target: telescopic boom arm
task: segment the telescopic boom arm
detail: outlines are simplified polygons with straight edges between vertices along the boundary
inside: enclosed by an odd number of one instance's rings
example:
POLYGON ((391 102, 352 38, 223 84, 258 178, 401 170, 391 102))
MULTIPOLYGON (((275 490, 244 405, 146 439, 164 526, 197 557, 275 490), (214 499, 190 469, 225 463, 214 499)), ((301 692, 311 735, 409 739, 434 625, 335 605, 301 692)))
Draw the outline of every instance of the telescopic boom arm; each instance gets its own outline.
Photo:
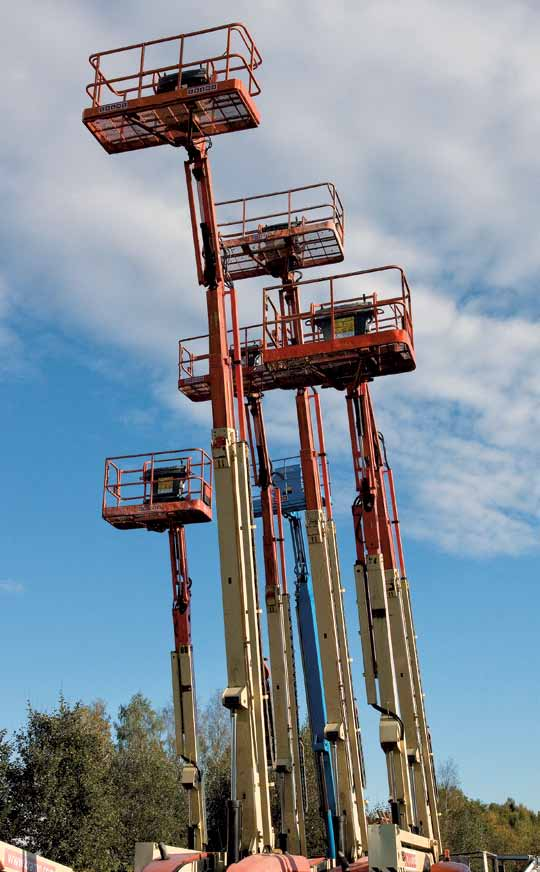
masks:
POLYGON ((207 843, 204 790, 198 763, 198 752, 195 683, 193 667, 193 651, 191 635, 191 581, 188 572, 185 532, 183 525, 169 528, 169 538, 173 594, 173 605, 172 609, 175 647, 171 654, 176 744, 177 755, 183 759, 182 783, 188 794, 188 848, 203 850, 207 843))
MULTIPOLYGON (((265 697, 253 531, 253 521, 244 415, 240 396, 238 426, 241 438, 237 435, 233 398, 233 367, 228 348, 225 302, 226 294, 221 263, 210 169, 205 141, 188 144, 189 159, 186 163, 186 176, 196 253, 202 251, 202 260, 198 259, 200 283, 207 287, 211 394, 213 425, 212 440, 221 571, 228 682, 222 701, 230 709, 233 737, 231 816, 241 817, 241 825, 229 827, 228 859, 230 863, 245 853, 254 853, 273 847, 264 708, 265 697), (195 203, 194 186, 197 192, 199 208, 198 215, 195 203)), ((229 293, 235 323, 235 298, 229 293)))
POLYGON ((437 860, 440 836, 437 812, 436 789, 431 748, 425 713, 408 586, 406 578, 392 474, 387 462, 384 442, 377 430, 368 385, 364 382, 346 393, 357 495, 352 509, 357 553, 355 572, 366 685, 368 702, 380 712, 380 741, 386 756, 392 821, 403 831, 424 838, 424 847, 417 838, 419 850, 430 852, 437 860))
MULTIPOLYGON (((276 748, 275 770, 279 786, 280 817, 281 829, 278 841, 282 850, 297 854, 306 852, 304 820, 301 785, 302 781, 293 647, 290 620, 290 606, 286 584, 281 582, 274 514, 275 499, 279 500, 279 491, 272 486, 272 467, 267 444, 262 406, 261 394, 251 394, 247 400, 253 426, 248 431, 253 434, 256 480, 260 489, 265 575, 265 598, 267 617, 276 748)), ((281 570, 283 582, 285 569, 283 564, 281 570)))

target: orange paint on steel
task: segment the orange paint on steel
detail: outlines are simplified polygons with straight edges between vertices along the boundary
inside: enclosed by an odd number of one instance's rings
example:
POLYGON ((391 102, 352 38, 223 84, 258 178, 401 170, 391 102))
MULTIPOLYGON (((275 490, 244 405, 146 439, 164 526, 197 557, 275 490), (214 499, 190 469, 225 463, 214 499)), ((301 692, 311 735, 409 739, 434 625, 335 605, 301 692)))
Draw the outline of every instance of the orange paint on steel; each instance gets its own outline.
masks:
POLYGON ((400 573, 402 578, 406 578, 406 573, 404 557, 400 529, 400 525, 396 499, 394 481, 392 469, 388 466, 386 470, 386 474, 388 479, 388 488, 390 493, 392 508, 392 516, 391 523, 394 528, 394 532, 395 542, 398 554, 400 573))
POLYGON ((200 860, 208 856, 205 852, 194 852, 192 853, 172 854, 165 859, 153 860, 144 867, 144 872, 177 872, 184 866, 192 863, 195 861, 200 860))
POLYGON ((367 392, 367 385, 361 384, 356 392, 361 417, 362 429, 361 447, 363 462, 363 476, 361 491, 364 505, 362 514, 363 532, 367 554, 377 556, 381 551, 381 541, 378 516, 377 483, 375 471, 375 445, 369 403, 369 396, 367 392), (366 502, 369 498, 371 509, 366 510, 366 502))
POLYGON ((300 445, 300 455, 307 510, 322 510, 322 501, 320 489, 320 482, 316 450, 314 444, 308 393, 305 389, 298 389, 296 400, 300 445))
POLYGON ((275 488, 274 491, 276 502, 276 512, 278 532, 279 553, 280 559, 281 583, 281 589, 284 594, 288 594, 288 588, 286 570, 285 543, 283 525, 282 505, 281 498, 281 492, 279 488, 275 488))
POLYGON ((260 489, 261 503, 261 513, 263 529, 263 553, 265 572, 265 594, 268 605, 273 603, 279 595, 280 589, 280 579, 277 544, 277 538, 275 534, 274 505, 274 494, 280 492, 273 485, 271 475, 272 470, 266 435, 262 406, 262 400, 260 394, 254 394, 247 398, 252 419, 253 431, 253 451, 258 457, 258 468, 257 483, 260 489))
POLYGON ((441 861, 433 864, 430 868, 430 872, 470 872, 470 867, 465 864, 453 861, 441 861))
POLYGON ((212 521, 212 461, 204 449, 184 449, 108 458, 105 462, 104 487, 102 503, 102 517, 118 529, 142 528, 164 530, 171 526, 208 521, 212 521), (155 469, 171 463, 180 463, 184 472, 183 479, 182 500, 172 498, 168 502, 155 501, 154 485, 156 481, 155 469), (130 461, 127 465, 121 461, 130 461))
POLYGON ((310 872, 311 868, 309 860, 305 857, 287 854, 267 853, 255 854, 247 857, 237 863, 233 864, 228 867, 228 872, 310 872))
POLYGON ((314 389, 311 394, 311 398, 313 401, 315 410, 318 436, 319 454, 323 480, 323 489, 325 496, 325 503, 326 513, 328 520, 332 520, 333 515, 332 511, 330 482, 323 426, 319 394, 314 389))
POLYGON ((354 389, 350 388, 347 392, 346 399, 348 418, 349 430, 353 460, 353 466, 355 477, 356 490, 359 491, 361 484, 361 455, 357 432, 353 405, 354 389))
MULTIPOLYGON (((386 346, 396 345, 409 346, 410 333, 400 329, 392 329, 368 334, 325 340, 316 340, 312 339, 299 345, 289 345, 283 344, 274 348, 264 347, 264 359, 265 363, 305 358, 311 357, 316 355, 337 356, 344 351, 349 351, 353 352, 360 349, 375 349, 379 346, 386 346)), ((281 320, 282 324, 286 321, 299 322, 303 319, 304 313, 298 316, 288 316, 281 320)), ((415 360, 412 349, 408 349, 410 356, 415 368, 415 360)), ((313 314, 309 312, 304 315, 309 318, 313 314)))
POLYGON ((246 441, 246 426, 244 400, 244 395, 239 325, 238 324, 236 290, 232 286, 228 292, 230 299, 230 305, 232 326, 234 357, 233 365, 237 402, 237 411, 240 439, 242 441, 246 441))
POLYGON ((183 526, 177 526, 169 528, 169 541, 173 598, 172 612, 175 644, 175 650, 178 654, 183 647, 191 645, 191 604, 190 583, 187 559, 187 552, 185 536, 185 530, 183 526))
POLYGON ((140 86, 122 91, 115 90, 112 85, 135 78, 139 82, 143 75, 152 76, 157 73, 178 69, 180 74, 183 67, 194 67, 217 60, 225 62, 224 73, 228 79, 230 73, 242 69, 242 66, 230 66, 231 56, 242 62, 248 74, 250 96, 256 96, 261 92, 253 73, 262 62, 262 58, 247 28, 240 22, 233 23, 130 45, 95 53, 89 57, 89 62, 95 71, 95 81, 86 87, 87 94, 92 97, 94 106, 99 105, 96 94, 104 83, 115 96, 124 96, 132 90, 138 90, 140 86), (186 64, 182 64, 184 41, 226 30, 226 44, 225 53, 193 60, 186 64), (143 57, 139 62, 137 72, 122 76, 107 78, 100 67, 103 58, 138 50, 143 57), (178 40, 180 44, 180 64, 144 69, 144 52, 147 47, 167 44, 178 40), (235 52, 231 54, 231 33, 237 33, 249 53, 249 60, 235 52))
POLYGON ((368 872, 369 868, 369 861, 367 856, 364 856, 353 862, 349 864, 349 872, 368 872))
POLYGON ((184 163, 189 206, 195 255, 196 260, 197 276, 199 284, 203 285, 203 268, 199 242, 197 219, 190 165, 188 160, 184 163))

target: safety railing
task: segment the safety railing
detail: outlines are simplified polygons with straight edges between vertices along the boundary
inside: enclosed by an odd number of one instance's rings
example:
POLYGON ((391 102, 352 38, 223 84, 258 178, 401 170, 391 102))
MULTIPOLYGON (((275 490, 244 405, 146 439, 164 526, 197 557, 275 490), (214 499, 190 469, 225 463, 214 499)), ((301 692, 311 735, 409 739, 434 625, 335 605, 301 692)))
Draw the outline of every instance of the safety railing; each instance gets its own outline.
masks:
POLYGON ((275 230, 308 230, 311 226, 327 221, 332 221, 342 244, 344 235, 344 211, 342 203, 333 183, 323 183, 216 203, 220 239, 225 243, 256 233, 263 243, 265 234, 275 230))
MULTIPOLYGON (((179 376, 181 380, 207 375, 209 371, 208 333, 196 336, 189 337, 179 341, 179 376), (198 351, 199 347, 206 350, 198 351)), ((262 365, 262 324, 239 327, 241 363, 245 367, 253 367, 262 365)), ((232 329, 227 332, 230 356, 234 361, 233 334, 232 329)))
POLYGON ((260 87, 253 73, 263 60, 251 36, 245 26, 239 22, 154 40, 96 53, 90 56, 89 61, 94 70, 94 80, 86 86, 86 91, 92 102, 92 108, 106 108, 111 103, 127 101, 183 87, 199 88, 202 95, 213 85, 234 78, 241 78, 251 97, 260 94, 260 87))
POLYGON ((200 500, 211 508, 212 502, 212 460, 204 450, 199 448, 186 449, 107 458, 105 462, 103 501, 103 513, 109 508, 129 507, 139 505, 150 508, 155 504, 171 501, 175 502, 200 500))
POLYGON ((359 335, 383 333, 390 330, 405 330, 413 344, 413 336, 410 291, 406 277, 401 267, 390 265, 381 267, 318 279, 306 280, 297 284, 300 311, 292 314, 283 308, 283 285, 265 288, 263 294, 263 351, 295 345, 337 340, 359 335), (344 290, 352 286, 356 288, 363 277, 381 273, 396 274, 399 278, 399 286, 393 290, 369 291, 353 296, 343 296, 344 290), (304 290, 312 298, 319 298, 321 302, 310 302, 309 307, 302 310, 301 294, 304 290))

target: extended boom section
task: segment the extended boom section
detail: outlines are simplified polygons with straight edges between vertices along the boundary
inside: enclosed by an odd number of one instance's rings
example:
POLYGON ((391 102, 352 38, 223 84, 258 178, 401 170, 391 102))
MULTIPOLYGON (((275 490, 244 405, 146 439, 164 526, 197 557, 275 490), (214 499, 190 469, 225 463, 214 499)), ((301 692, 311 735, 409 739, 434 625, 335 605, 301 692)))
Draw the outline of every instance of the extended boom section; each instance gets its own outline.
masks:
POLYGON ((191 636, 191 579, 188 572, 187 553, 184 526, 174 526, 169 531, 169 539, 173 595, 173 620, 175 647, 171 654, 176 746, 177 755, 183 760, 182 783, 187 792, 188 804, 188 818, 187 822, 188 848, 203 850, 207 843, 206 826, 206 815, 198 751, 195 679, 193 664, 193 648, 191 636))
MULTIPOLYGON (((366 686, 368 702, 381 713, 380 739, 387 761, 392 823, 399 828, 401 841, 408 839, 423 864, 426 855, 432 860, 438 860, 440 834, 437 813, 435 780, 428 727, 425 714, 408 587, 405 572, 392 474, 387 462, 384 442, 376 427, 368 386, 364 383, 348 391, 347 398, 355 477, 358 495, 353 505, 353 514, 357 556, 355 571, 366 686), (413 847, 405 831, 416 836, 413 847)), ((376 843, 384 846, 386 837, 379 832, 376 843)))
POLYGON ((277 845, 284 851, 289 850, 296 854, 306 852, 304 814, 301 786, 302 780, 294 658, 289 597, 286 586, 284 558, 280 564, 278 557, 278 538, 281 547, 283 536, 276 535, 274 512, 274 500, 280 500, 280 492, 273 487, 272 468, 267 445, 261 399, 260 395, 252 395, 247 399, 252 421, 252 437, 255 459, 256 480, 260 490, 260 513, 263 525, 263 546, 266 583, 265 593, 272 686, 273 712, 275 731, 275 771, 279 785, 280 829, 277 845))
POLYGON ((300 455, 306 500, 306 529, 316 610, 328 722, 325 727, 325 735, 331 745, 334 759, 334 774, 336 790, 337 850, 350 860, 360 856, 367 839, 362 779, 360 773, 360 753, 354 708, 348 696, 350 662, 343 658, 344 638, 339 638, 345 631, 340 621, 340 611, 336 609, 336 600, 342 593, 334 589, 335 575, 332 570, 328 541, 328 530, 322 501, 316 450, 314 443, 308 393, 301 388, 297 395, 297 411, 300 440, 300 455))
MULTIPOLYGON (((199 141, 190 145, 186 173, 194 233, 202 258, 199 265, 200 282, 207 287, 211 397, 213 422, 212 450, 215 472, 215 488, 222 584, 228 683, 222 699, 231 712, 233 736, 232 781, 228 853, 229 860, 273 846, 267 759, 264 707, 263 666, 253 532, 254 528, 243 407, 239 404, 238 422, 241 438, 237 436, 233 397, 233 368, 228 348, 225 303, 226 293, 218 250, 218 237, 210 170, 205 143, 199 141), (193 180, 198 193, 199 215, 194 209, 193 180)), ((230 297, 233 310, 235 305, 234 297, 230 297)))
POLYGON ((188 805, 188 847, 201 852, 207 844, 204 787, 198 753, 195 685, 191 631, 191 580, 188 569, 185 524, 208 522, 212 520, 212 461, 202 449, 185 449, 180 451, 158 452, 152 454, 116 457, 106 459, 102 511, 103 518, 118 529, 145 529, 158 532, 168 530, 173 598, 172 612, 175 644, 171 656, 175 727, 176 752, 183 762, 182 784, 187 793, 188 805))

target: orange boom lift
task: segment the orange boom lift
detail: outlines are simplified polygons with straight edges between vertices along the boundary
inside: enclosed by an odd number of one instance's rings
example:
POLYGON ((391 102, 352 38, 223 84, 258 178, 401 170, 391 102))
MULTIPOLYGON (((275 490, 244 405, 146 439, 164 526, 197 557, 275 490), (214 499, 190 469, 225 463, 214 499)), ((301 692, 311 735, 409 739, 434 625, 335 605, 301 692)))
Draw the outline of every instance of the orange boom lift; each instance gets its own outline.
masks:
MULTIPOLYGON (((295 719, 294 666, 287 622, 286 590, 279 576, 269 459, 261 407, 262 392, 278 388, 295 391, 308 537, 328 719, 323 736, 333 747, 339 857, 343 868, 368 849, 370 869, 421 872, 438 860, 439 844, 435 784, 391 474, 376 427, 367 385, 375 377, 415 369, 410 293, 404 272, 392 265, 301 282, 297 270, 343 260, 344 212, 333 185, 326 184, 215 204, 209 159, 210 137, 256 127, 260 119, 253 99, 261 92, 255 74, 262 59, 246 27, 235 23, 92 55, 93 81, 86 87, 92 105, 83 112, 83 122, 110 155, 164 144, 186 149, 185 173, 199 285, 206 287, 208 335, 194 338, 203 351, 181 342, 179 389, 193 400, 212 402, 212 441, 228 682, 222 700, 231 713, 231 785, 226 862, 285 872, 315 866, 303 857, 274 852, 269 769, 281 778, 279 849, 304 850, 302 811, 298 806, 299 761, 293 723, 295 719), (357 557, 355 573, 368 701, 380 712, 380 738, 387 764, 392 823, 366 826, 360 739, 351 676, 334 521, 329 498, 323 505, 319 475, 319 456, 325 493, 330 495, 317 387, 346 390, 357 492, 353 510, 357 557), (248 398, 259 456, 257 470, 262 492, 267 611, 272 667, 283 680, 273 688, 279 751, 275 763, 269 756, 267 681, 262 652, 244 397, 248 398), (239 329, 234 280, 269 274, 281 283, 264 289, 262 323, 239 329), (281 206, 261 202, 268 197, 281 198, 281 206), (388 290, 391 275, 398 283, 388 290)), ((153 506, 160 500, 154 495, 148 505, 103 507, 114 526, 170 530, 177 654, 189 637, 189 586, 183 529, 189 515, 153 506)), ((169 855, 162 845, 155 872, 176 872, 183 864, 203 869, 222 860, 204 857, 204 811, 200 800, 191 822, 194 853, 169 855)), ((109 486, 106 472, 106 493, 120 500, 121 484, 109 486)), ((182 664, 178 661, 178 695, 184 691, 182 664)), ((192 758, 193 790, 199 777, 195 754, 192 758)), ((150 481, 160 494, 152 455, 150 481)))
POLYGON ((180 450, 109 458, 105 461, 105 472, 102 511, 103 518, 116 528, 121 530, 142 529, 159 532, 168 532, 169 540, 173 596, 172 610, 175 646, 171 654, 177 755, 183 760, 182 781, 188 797, 188 848, 201 851, 207 844, 204 793, 198 757, 196 702, 191 631, 191 581, 188 570, 185 530, 185 524, 206 523, 212 521, 212 461, 203 449, 180 450))

